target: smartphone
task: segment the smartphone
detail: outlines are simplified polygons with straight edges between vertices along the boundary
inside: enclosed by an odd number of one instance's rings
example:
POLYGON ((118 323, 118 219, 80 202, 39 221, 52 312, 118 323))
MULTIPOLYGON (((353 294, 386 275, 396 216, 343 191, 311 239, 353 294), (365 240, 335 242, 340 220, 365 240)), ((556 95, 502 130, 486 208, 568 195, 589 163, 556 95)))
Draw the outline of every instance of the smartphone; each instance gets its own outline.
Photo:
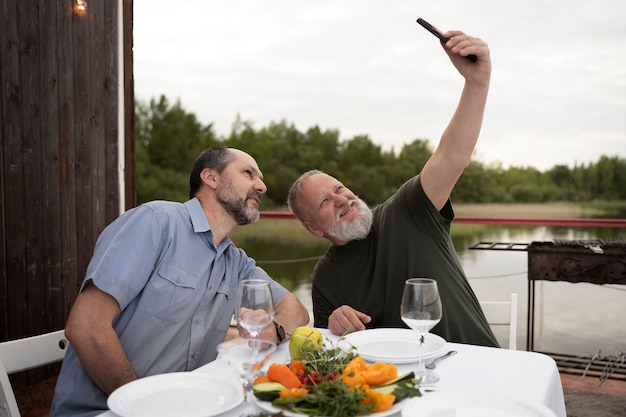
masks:
POLYGON ((435 36, 442 42, 445 44, 448 40, 449 39, 445 37, 436 29, 429 23, 423 19, 418 17, 417 22, 417 23, 424 27, 424 28, 430 32, 435 36))
MULTIPOLYGON (((444 37, 438 30, 429 23, 423 19, 418 17, 417 22, 417 23, 424 27, 427 30, 439 39, 441 42, 445 44, 448 40, 448 38, 444 37)), ((475 63, 477 58, 475 55, 471 54, 466 57, 471 61, 475 63)))

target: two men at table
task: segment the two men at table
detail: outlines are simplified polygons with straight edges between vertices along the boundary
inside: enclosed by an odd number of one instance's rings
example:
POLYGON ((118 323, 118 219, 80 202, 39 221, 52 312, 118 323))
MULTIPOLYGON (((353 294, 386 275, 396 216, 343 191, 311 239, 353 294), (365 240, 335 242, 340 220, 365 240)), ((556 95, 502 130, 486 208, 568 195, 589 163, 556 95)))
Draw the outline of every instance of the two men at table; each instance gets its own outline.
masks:
MULTIPOLYGON (((70 343, 57 384, 50 416, 93 416, 106 410, 107 395, 120 386, 141 377, 163 373, 193 370, 215 359, 217 345, 224 340, 234 312, 236 291, 240 280, 256 278, 270 281, 276 309, 275 319, 289 336, 297 326, 308 324, 309 318, 306 308, 296 297, 270 278, 244 251, 234 246, 227 234, 238 225, 252 223, 259 218, 258 208, 266 189, 261 171, 251 156, 239 150, 216 146, 202 153, 195 162, 190 177, 190 200, 185 203, 157 201, 146 203, 123 214, 106 228, 99 237, 80 292, 70 313, 66 327, 66 335, 70 343)), ((277 330, 273 325, 265 328, 259 337, 277 341, 277 330)))
POLYGON ((432 331, 449 341, 489 346, 499 345, 466 278, 450 237, 450 228, 454 213, 449 197, 458 179, 469 162, 479 135, 489 87, 491 64, 488 46, 481 40, 457 31, 451 31, 444 34, 450 40, 442 46, 465 82, 458 106, 435 151, 420 173, 401 186, 393 196, 372 211, 350 190, 334 177, 315 170, 303 174, 291 187, 288 199, 290 209, 308 231, 318 237, 327 239, 332 245, 314 269, 312 290, 314 321, 316 327, 328 328, 335 334, 375 327, 406 327, 400 317, 400 304, 405 280, 412 277, 429 277, 437 280, 443 307, 443 319, 432 331), (475 63, 466 57, 471 54, 476 56, 475 63))
MULTIPOLYGON (((140 377, 161 373, 192 370, 216 358, 216 345, 224 339, 234 308, 234 296, 239 279, 256 278, 270 280, 276 304, 276 319, 288 333, 309 321, 305 307, 291 294, 270 278, 241 250, 235 247, 226 235, 235 227, 256 221, 261 197, 266 190, 257 162, 245 152, 218 146, 208 150, 196 160, 190 178, 190 199, 187 203, 150 202, 128 211, 106 228, 99 238, 80 293, 69 316, 65 332, 71 344, 61 369, 50 416, 96 415, 105 408, 107 395, 121 385, 140 377)), ((438 146, 420 174, 403 184, 394 196, 372 211, 337 179, 316 171, 306 173, 294 184, 289 196, 289 207, 309 232, 333 243, 326 255, 317 265, 313 275, 313 298, 316 327, 327 327, 335 334, 372 327, 404 327, 398 312, 404 279, 414 276, 429 276, 438 279, 444 309, 443 320, 433 331, 450 341, 497 346, 474 294, 465 277, 450 238, 450 226, 454 213, 448 197, 472 154, 480 130, 489 84, 491 63, 486 43, 457 31, 444 33, 450 40, 442 46, 466 82, 457 109, 438 146), (476 63, 464 57, 476 54, 476 63)), ((277 339, 273 325, 264 330, 263 336, 277 339)))

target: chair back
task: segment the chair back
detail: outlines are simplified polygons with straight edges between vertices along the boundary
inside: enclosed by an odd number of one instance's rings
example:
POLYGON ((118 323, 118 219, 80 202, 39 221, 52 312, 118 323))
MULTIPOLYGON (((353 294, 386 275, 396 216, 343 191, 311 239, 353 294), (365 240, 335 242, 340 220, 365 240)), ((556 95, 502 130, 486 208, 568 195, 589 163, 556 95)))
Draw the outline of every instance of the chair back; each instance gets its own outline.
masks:
POLYGON ((0 343, 0 417, 20 417, 20 413, 8 375, 19 372, 35 368, 60 361, 63 359, 69 343, 65 337, 63 329, 55 332, 0 343))
POLYGON ((508 349, 517 350, 517 298, 517 293, 511 293, 510 301, 479 301, 489 325, 509 325, 509 344, 508 349))

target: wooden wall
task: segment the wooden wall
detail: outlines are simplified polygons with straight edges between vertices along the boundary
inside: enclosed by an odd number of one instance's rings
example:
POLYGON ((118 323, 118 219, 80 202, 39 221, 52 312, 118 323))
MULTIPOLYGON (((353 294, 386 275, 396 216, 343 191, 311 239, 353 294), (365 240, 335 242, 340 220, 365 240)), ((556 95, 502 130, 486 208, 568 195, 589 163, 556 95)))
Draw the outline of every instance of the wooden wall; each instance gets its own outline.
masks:
POLYGON ((122 198, 120 194, 120 175, 125 177, 125 209, 134 204, 133 157, 132 0, 123 0, 121 10, 117 0, 88 0, 86 13, 75 12, 75 0, 2 0, 0 8, 0 216, 1 224, 0 255, 0 341, 33 335, 63 328, 70 308, 82 280, 97 237, 104 227, 119 215, 122 198), (123 144, 126 157, 119 159, 119 113, 118 84, 121 80, 124 86, 123 144), (124 76, 122 81, 118 73, 118 15, 123 15, 124 47, 124 76))

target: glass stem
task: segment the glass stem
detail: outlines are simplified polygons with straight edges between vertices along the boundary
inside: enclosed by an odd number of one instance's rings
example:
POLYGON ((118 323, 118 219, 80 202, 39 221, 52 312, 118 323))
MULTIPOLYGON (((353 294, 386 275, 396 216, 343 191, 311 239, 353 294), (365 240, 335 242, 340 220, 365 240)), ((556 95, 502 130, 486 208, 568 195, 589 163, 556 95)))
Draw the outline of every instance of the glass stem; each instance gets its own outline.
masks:
POLYGON ((250 413, 251 404, 249 401, 249 394, 251 390, 252 383, 251 379, 246 376, 246 377, 242 378, 242 383, 244 390, 243 394, 244 396, 244 414, 242 414, 242 417, 247 417, 250 413))
POLYGON ((418 367, 421 374, 425 371, 425 363, 423 357, 423 348, 425 340, 425 335, 424 333, 420 333, 420 346, 419 365, 418 367))

